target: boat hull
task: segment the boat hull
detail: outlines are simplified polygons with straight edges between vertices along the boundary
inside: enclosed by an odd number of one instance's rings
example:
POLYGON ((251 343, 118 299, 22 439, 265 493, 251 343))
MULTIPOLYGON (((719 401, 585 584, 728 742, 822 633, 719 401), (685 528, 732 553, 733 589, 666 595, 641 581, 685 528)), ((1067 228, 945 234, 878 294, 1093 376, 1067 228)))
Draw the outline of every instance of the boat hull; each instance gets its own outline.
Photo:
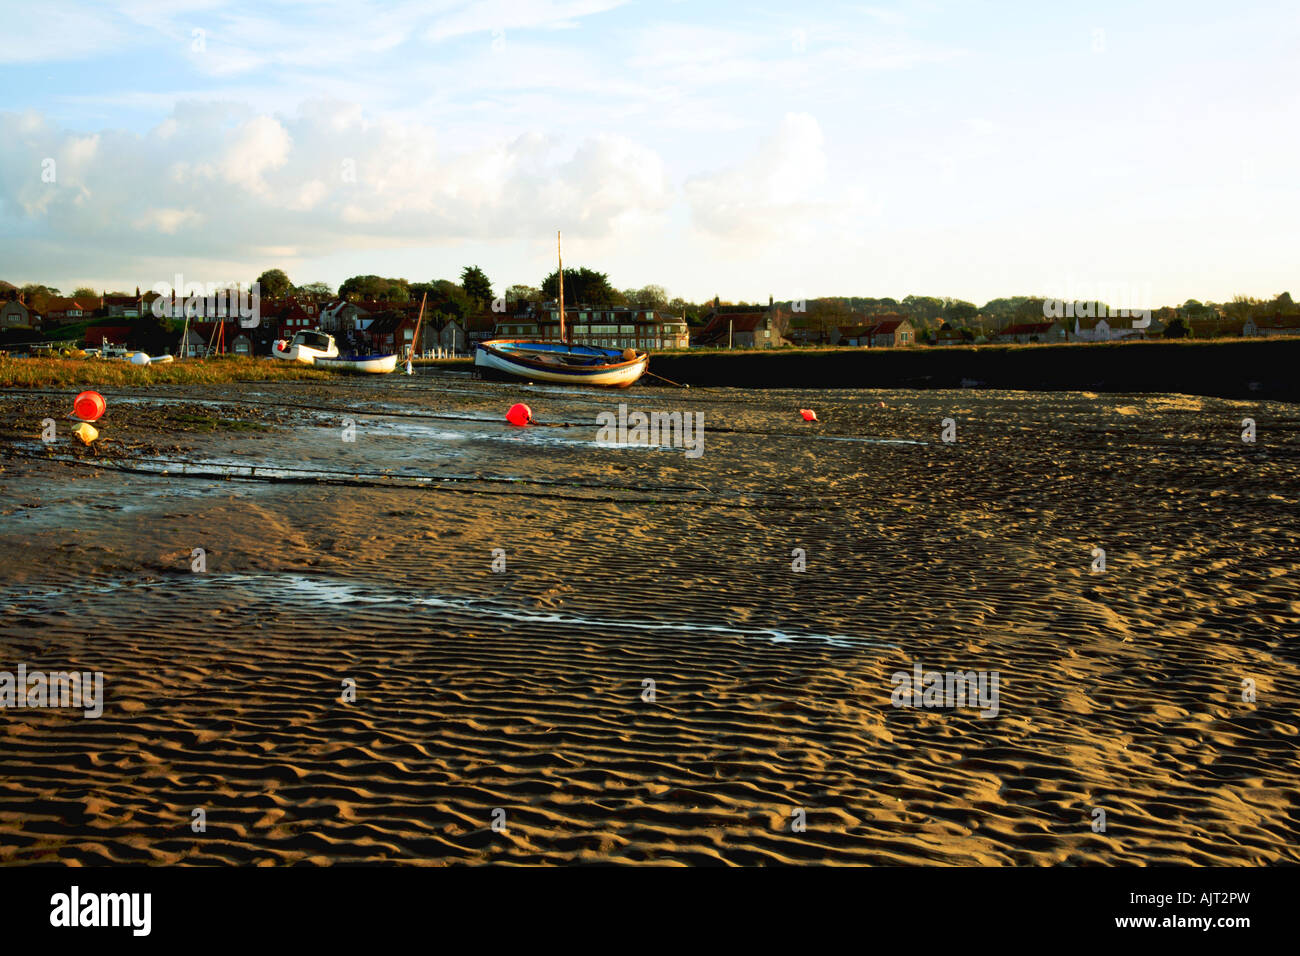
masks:
POLYGON ((333 358, 317 357, 314 364, 328 370, 357 373, 374 374, 385 374, 393 372, 396 368, 398 356, 394 354, 356 357, 339 357, 333 358))
POLYGON ((338 354, 337 346, 332 343, 330 350, 322 350, 303 345, 290 345, 282 349, 277 343, 272 346, 272 354, 275 358, 313 365, 317 359, 330 359, 337 358, 338 354))
POLYGON ((478 344, 475 353, 475 364, 479 369, 529 381, 573 385, 586 385, 611 388, 629 387, 646 373, 649 357, 648 353, 638 353, 631 360, 622 360, 618 350, 578 346, 568 347, 555 343, 542 343, 520 340, 492 340, 478 344), (586 360, 605 360, 605 364, 583 364, 586 360))

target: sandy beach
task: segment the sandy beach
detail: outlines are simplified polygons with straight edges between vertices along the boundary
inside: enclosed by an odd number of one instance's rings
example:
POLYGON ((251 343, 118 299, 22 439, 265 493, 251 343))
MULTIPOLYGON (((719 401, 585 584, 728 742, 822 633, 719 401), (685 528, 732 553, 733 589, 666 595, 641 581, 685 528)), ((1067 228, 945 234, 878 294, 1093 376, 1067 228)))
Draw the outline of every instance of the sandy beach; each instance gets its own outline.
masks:
POLYGON ((0 669, 102 671, 103 716, 52 708, 0 709, 0 862, 255 864, 370 862, 447 863, 1260 864, 1300 862, 1299 751, 1300 405, 1168 395, 886 390, 633 389, 612 393, 477 382, 464 373, 412 377, 110 391, 98 455, 68 438, 71 390, 0 391, 0 669), (703 414, 703 454, 599 441, 597 414, 628 409, 703 414), (894 706, 892 675, 915 669, 998 674, 998 709, 894 706), (527 401, 542 426, 513 429, 502 418, 513 401, 527 401), (39 441, 43 418, 59 420, 57 443, 39 441), (1245 417, 1257 422, 1256 442, 1241 441, 1245 417))

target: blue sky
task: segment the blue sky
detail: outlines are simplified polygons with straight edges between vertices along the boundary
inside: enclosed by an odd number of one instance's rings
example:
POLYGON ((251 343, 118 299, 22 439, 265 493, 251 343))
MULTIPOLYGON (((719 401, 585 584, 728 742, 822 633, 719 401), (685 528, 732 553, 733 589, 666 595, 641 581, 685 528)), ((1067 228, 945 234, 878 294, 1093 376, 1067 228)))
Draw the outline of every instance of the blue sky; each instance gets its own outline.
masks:
POLYGON ((537 282, 553 267, 555 230, 565 231, 566 263, 605 270, 620 289, 654 283, 688 299, 930 294, 967 298, 1127 289, 1154 304, 1300 291, 1297 275, 1300 5, 1277 3, 637 3, 614 0, 376 3, 255 2, 4 3, 0 5, 0 279, 127 289, 167 281, 245 281, 277 265, 299 283, 372 272, 418 280, 456 276, 466 263, 480 264, 498 286, 537 282))

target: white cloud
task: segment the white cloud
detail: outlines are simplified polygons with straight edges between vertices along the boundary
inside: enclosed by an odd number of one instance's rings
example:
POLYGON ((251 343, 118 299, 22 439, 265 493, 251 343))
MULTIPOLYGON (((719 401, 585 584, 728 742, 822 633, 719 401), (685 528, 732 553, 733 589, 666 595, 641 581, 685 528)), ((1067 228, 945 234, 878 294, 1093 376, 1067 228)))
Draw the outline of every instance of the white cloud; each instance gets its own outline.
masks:
POLYGON ((65 245, 65 254, 100 257, 105 249, 143 255, 158 252, 219 258, 237 256, 252 246, 287 248, 318 255, 393 244, 543 235, 559 227, 586 236, 608 235, 627 217, 640 220, 664 213, 676 196, 659 154, 626 137, 596 135, 574 142, 533 133, 472 149, 447 149, 434 127, 370 118, 350 105, 313 102, 291 116, 256 115, 225 104, 186 103, 144 136, 109 129, 89 138, 60 129, 41 117, 0 113, 0 140, 9 146, 0 155, 0 208, 42 237, 65 245), (41 159, 58 156, 57 183, 41 182, 41 159))
POLYGON ((753 156, 739 164, 717 172, 687 180, 686 191, 696 221, 705 231, 726 236, 772 236, 814 216, 817 192, 826 180, 827 163, 824 138, 819 122, 807 113, 789 113, 784 116, 776 133, 764 142, 753 156))

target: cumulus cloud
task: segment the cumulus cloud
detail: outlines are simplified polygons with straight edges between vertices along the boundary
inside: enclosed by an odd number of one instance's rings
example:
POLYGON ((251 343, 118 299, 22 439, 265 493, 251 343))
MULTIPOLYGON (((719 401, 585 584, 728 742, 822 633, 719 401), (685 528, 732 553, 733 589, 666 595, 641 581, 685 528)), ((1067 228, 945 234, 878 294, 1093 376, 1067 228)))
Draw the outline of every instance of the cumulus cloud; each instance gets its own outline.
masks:
POLYGON ((608 235, 622 220, 662 214, 675 199, 662 159, 649 147, 620 136, 595 135, 575 143, 532 132, 469 151, 450 147, 433 127, 373 118, 348 105, 315 102, 291 116, 269 116, 231 105, 186 102, 145 135, 109 129, 89 137, 61 129, 39 115, 0 113, 0 214, 26 233, 58 245, 69 256, 127 249, 136 254, 236 259, 251 248, 278 248, 319 255, 371 246, 544 235, 557 228, 592 237, 608 235), (46 157, 56 161, 55 182, 41 179, 46 157))

